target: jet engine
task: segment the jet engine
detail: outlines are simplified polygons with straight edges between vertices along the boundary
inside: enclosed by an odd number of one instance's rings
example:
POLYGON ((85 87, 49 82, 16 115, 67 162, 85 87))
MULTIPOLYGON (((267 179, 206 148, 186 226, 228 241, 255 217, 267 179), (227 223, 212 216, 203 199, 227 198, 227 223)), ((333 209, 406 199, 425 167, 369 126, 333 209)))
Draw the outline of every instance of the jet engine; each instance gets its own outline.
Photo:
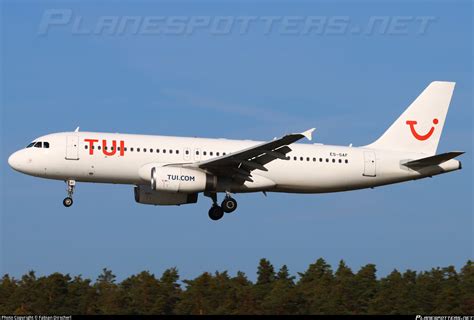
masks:
POLYGON ((151 189, 157 191, 181 193, 192 193, 215 190, 217 185, 217 177, 199 170, 197 170, 179 167, 166 166, 164 167, 151 167, 151 189))
POLYGON ((198 193, 186 193, 164 192, 160 192, 152 190, 149 186, 145 186, 141 185, 134 188, 134 192, 135 200, 138 203, 156 205, 178 205, 196 203, 198 199, 198 193))

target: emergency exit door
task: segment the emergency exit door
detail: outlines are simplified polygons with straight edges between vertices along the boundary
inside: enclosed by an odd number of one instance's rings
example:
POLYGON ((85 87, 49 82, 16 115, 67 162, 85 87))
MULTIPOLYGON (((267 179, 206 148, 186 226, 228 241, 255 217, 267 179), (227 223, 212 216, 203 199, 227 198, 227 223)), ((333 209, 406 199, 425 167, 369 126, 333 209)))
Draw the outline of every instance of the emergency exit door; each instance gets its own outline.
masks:
POLYGON ((66 159, 69 160, 78 160, 79 158, 79 137, 77 136, 67 136, 66 151, 66 159))
POLYGON ((364 171, 363 175, 366 176, 371 177, 375 177, 376 175, 376 156, 375 152, 369 151, 365 151, 364 154, 364 171))

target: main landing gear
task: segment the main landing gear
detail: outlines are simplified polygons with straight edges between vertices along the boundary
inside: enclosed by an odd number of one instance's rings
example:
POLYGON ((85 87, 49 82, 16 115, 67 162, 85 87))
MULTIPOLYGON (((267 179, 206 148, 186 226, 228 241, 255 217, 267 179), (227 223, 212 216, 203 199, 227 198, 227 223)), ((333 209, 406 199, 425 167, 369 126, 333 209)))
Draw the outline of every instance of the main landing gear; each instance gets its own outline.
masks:
POLYGON ((63 205, 66 207, 70 207, 73 203, 72 195, 73 197, 73 195, 76 182, 75 180, 66 180, 67 188, 67 196, 63 201, 63 205))
POLYGON ((230 196, 230 193, 226 193, 226 195, 220 206, 217 203, 217 194, 215 193, 209 193, 205 195, 211 198, 213 202, 212 206, 209 210, 209 217, 213 220, 217 220, 221 219, 224 215, 224 213, 230 213, 235 211, 237 207, 237 201, 230 196))

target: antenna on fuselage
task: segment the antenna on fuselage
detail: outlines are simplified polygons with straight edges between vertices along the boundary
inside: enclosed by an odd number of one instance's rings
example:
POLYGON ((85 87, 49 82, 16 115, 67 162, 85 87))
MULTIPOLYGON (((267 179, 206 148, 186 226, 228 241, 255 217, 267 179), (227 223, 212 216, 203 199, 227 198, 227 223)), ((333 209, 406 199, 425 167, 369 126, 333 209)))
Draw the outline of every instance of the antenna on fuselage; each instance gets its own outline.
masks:
POLYGON ((79 126, 73 131, 75 132, 79 132, 80 127, 79 126))

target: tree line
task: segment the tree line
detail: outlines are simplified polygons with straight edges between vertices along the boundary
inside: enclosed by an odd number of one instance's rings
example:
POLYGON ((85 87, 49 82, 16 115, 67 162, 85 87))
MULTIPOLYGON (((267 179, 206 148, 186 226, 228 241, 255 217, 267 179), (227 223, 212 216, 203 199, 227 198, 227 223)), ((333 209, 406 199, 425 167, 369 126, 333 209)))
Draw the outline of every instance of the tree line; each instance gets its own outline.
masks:
POLYGON ((458 271, 452 266, 419 272, 408 270, 402 273, 395 269, 385 277, 376 278, 376 265, 370 263, 362 267, 355 273, 341 260, 335 272, 324 259, 319 259, 309 266, 305 272, 298 273, 298 277, 292 276, 285 265, 276 270, 269 260, 260 259, 255 283, 249 280, 242 271, 231 277, 227 272, 204 273, 191 280, 180 280, 177 268, 166 269, 159 278, 147 270, 118 282, 111 270, 104 269, 95 281, 78 276, 72 277, 68 274, 55 273, 39 277, 32 271, 17 279, 4 274, 0 283, 0 314, 190 314, 424 314, 474 314, 474 264, 470 260, 458 271))

